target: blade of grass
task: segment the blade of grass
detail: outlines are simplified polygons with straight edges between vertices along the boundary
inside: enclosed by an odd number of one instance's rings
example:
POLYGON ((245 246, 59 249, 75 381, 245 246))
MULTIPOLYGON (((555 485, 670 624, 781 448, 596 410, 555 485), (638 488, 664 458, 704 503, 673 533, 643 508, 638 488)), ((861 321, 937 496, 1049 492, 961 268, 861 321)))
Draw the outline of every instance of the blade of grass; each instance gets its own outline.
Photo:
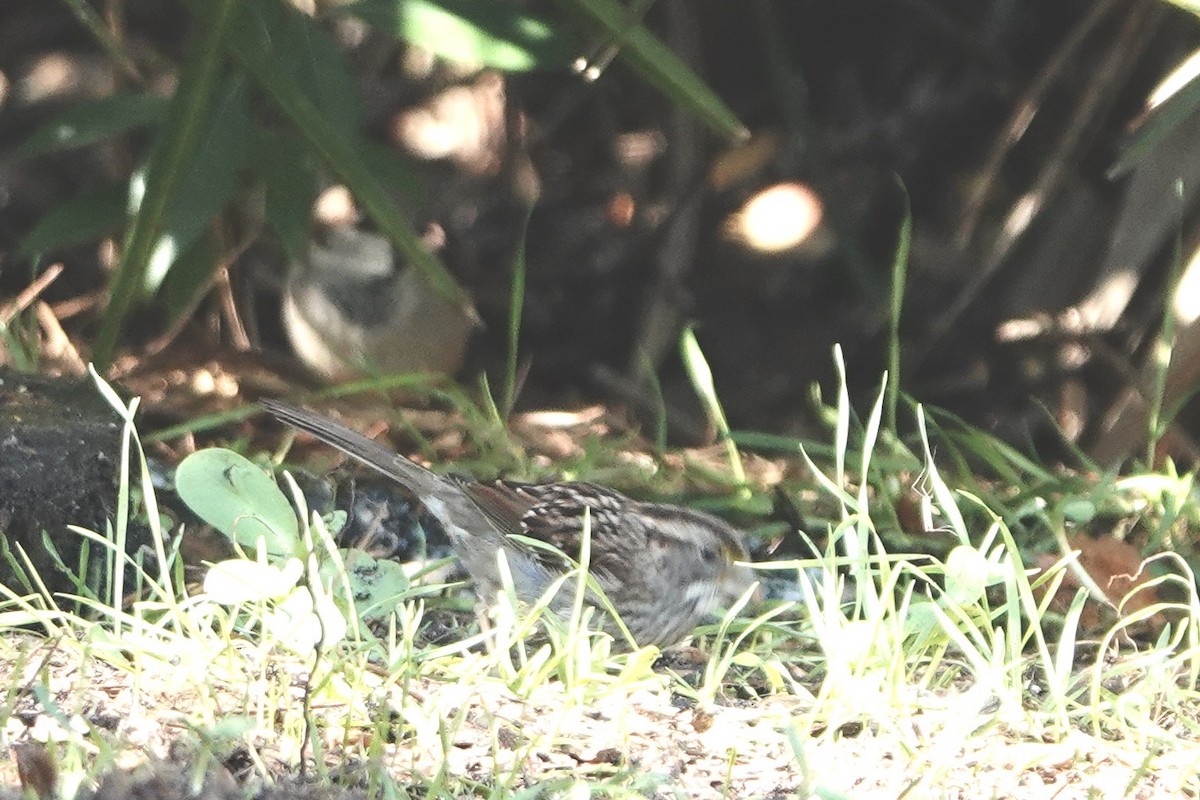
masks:
POLYGON ((748 138, 749 132, 728 107, 691 69, 642 25, 635 23, 630 12, 614 0, 557 0, 561 7, 589 27, 607 32, 621 46, 621 57, 637 72, 675 103, 697 117, 719 135, 730 141, 740 141, 748 138))
POLYGON ((519 338, 520 334, 525 293, 526 271, 526 241, 528 226, 533 210, 531 205, 526 211, 520 230, 517 249, 513 259, 510 292, 506 365, 502 401, 504 418, 508 419, 516 400, 518 377, 519 338))
POLYGON ((1163 305, 1161 322, 1153 353, 1153 384, 1147 416, 1147 447, 1145 457, 1147 466, 1153 466, 1159 441, 1170 422, 1170 417, 1164 419, 1162 414, 1174 343, 1175 325, 1174 299, 1177 294, 1182 274, 1183 258, 1182 249, 1183 245, 1182 214, 1184 207, 1183 187, 1181 181, 1175 180, 1175 194, 1179 214, 1175 218, 1175 232, 1171 267, 1168 283, 1167 301, 1163 305))
POLYGON ((467 65, 483 65, 507 72, 516 72, 536 69, 561 69, 569 64, 574 43, 570 37, 541 18, 509 3, 480 3, 473 0, 358 0, 352 3, 334 6, 330 14, 354 15, 375 27, 416 44, 438 56, 467 65))
POLYGON ((106 97, 84 102, 68 107, 40 126, 17 147, 6 154, 6 159, 18 160, 42 154, 83 147, 122 133, 134 128, 159 123, 165 114, 167 102, 163 97, 144 93, 117 93, 106 97))
POLYGON ((93 5, 83 0, 61 0, 65 5, 125 75, 138 83, 142 82, 143 78, 134 61, 125 51, 120 41, 115 37, 93 5))
POLYGON ((729 426, 717 396, 711 370, 696 339, 692 328, 687 326, 682 333, 680 343, 682 358, 694 388, 710 420, 719 432, 722 443, 725 448, 734 480, 739 487, 739 496, 744 500, 750 498, 750 492, 738 449, 731 436, 729 426))
POLYGON ((846 458, 848 447, 851 409, 848 391, 846 370, 843 353, 840 344, 834 346, 833 352, 838 382, 838 395, 836 411, 835 436, 835 474, 834 478, 839 488, 846 486, 846 458))
POLYGON ((901 359, 899 330, 911 243, 912 221, 910 199, 902 181, 897 175, 896 180, 903 202, 903 213, 892 265, 888 342, 888 380, 886 411, 886 428, 895 436, 897 420, 896 416, 900 390, 900 363, 901 359))

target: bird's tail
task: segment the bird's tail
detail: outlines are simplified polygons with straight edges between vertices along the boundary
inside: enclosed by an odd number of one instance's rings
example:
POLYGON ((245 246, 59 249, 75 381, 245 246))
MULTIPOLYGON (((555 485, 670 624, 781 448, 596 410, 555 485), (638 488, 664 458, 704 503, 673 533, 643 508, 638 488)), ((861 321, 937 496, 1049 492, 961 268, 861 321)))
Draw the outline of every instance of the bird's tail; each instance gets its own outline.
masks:
POLYGON ((260 401, 264 408, 278 419, 345 453, 402 484, 417 495, 436 495, 439 489, 444 489, 445 479, 406 458, 391 451, 374 441, 342 424, 315 412, 271 399, 260 401))

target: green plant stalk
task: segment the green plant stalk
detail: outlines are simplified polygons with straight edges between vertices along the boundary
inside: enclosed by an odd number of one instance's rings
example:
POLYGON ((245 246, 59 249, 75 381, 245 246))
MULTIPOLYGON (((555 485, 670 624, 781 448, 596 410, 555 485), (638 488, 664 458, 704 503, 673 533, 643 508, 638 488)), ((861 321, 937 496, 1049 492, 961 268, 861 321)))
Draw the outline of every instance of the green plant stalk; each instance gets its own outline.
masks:
MULTIPOLYGON (((846 467, 846 456, 848 448, 851 413, 847 376, 843 353, 840 344, 835 344, 833 353, 838 380, 838 396, 836 410, 835 435, 835 474, 834 479, 839 489, 847 485, 846 467)), ((842 515, 847 516, 844 509, 842 515)))
POLYGON ((681 355, 693 386, 706 411, 709 418, 720 434, 722 443, 726 451, 734 480, 739 487, 739 495, 746 500, 750 495, 746 476, 737 446, 733 440, 728 423, 716 394, 711 370, 695 337, 692 327, 688 326, 683 331, 680 339, 681 355))
POLYGON ((105 24, 93 6, 83 0, 62 0, 62 2, 88 31, 118 68, 134 81, 141 84, 144 80, 132 58, 126 53, 121 44, 105 24))
POLYGON ((661 383, 650 359, 645 352, 639 349, 638 354, 639 365, 643 374, 654 416, 653 429, 654 433, 653 442, 657 455, 661 457, 667 450, 668 427, 667 422, 667 406, 663 395, 661 383))
POLYGON ((521 327, 526 283, 526 239, 529 221, 533 210, 531 205, 525 213, 517 248, 513 259, 509 309, 507 350, 502 403, 504 419, 508 419, 515 404, 518 379, 519 340, 521 327))
POLYGON ((194 20, 193 39, 188 58, 180 73, 178 87, 171 101, 161 138, 154 150, 147 172, 145 190, 122 250, 122 257, 109 292, 108 307, 96 341, 93 359, 101 372, 111 364, 121 327, 135 300, 140 297, 148 265, 165 225, 175 191, 197 146, 199 134, 207 115, 221 66, 224 62, 222 42, 226 37, 239 0, 212 0, 202 5, 194 20))
POLYGON ((19 314, 7 324, 0 320, 0 347, 9 357, 9 363, 18 370, 24 372, 37 372, 40 350, 37 344, 36 333, 27 322, 24 314, 19 314))
POLYGON ((584 512, 582 537, 576 584, 574 588, 570 618, 567 626, 564 671, 564 686, 569 692, 579 687, 581 683, 580 666, 577 662, 576 656, 579 651, 578 638, 587 634, 584 628, 584 617, 585 601, 590 575, 592 521, 590 508, 585 507, 584 512))
POLYGON ((892 265, 888 336, 888 365, 886 411, 886 429, 896 435, 897 411, 900 388, 900 376, 901 358, 899 330, 911 243, 912 223, 910 200, 904 184, 897 175, 896 180, 903 199, 903 213, 892 265))
MULTIPOLYGON (((603 34, 599 42, 591 47, 591 55, 580 56, 576 63, 576 69, 585 70, 587 75, 599 74, 608 68, 621 50, 621 42, 619 37, 609 34, 603 34)), ((657 0, 635 0, 625 8, 625 22, 621 29, 623 35, 638 26, 643 26, 646 15, 657 0)))
MULTIPOLYGON (((164 537, 158 527, 160 516, 151 475, 134 421, 141 400, 137 397, 127 405, 99 375, 94 366, 89 366, 89 371, 101 395, 121 417, 124 425, 122 468, 122 479, 127 485, 128 479, 123 471, 132 459, 132 454, 136 453, 143 501, 150 524, 155 557, 161 573, 158 585, 163 598, 177 612, 176 595, 170 572, 170 563, 164 547, 164 537)), ((127 525, 128 511, 128 500, 120 507, 124 509, 127 525)), ((128 489, 122 496, 128 498, 128 489)))
MULTIPOLYGON (((1163 408, 1174 343, 1175 327, 1174 299, 1177 293, 1182 275, 1183 264, 1181 218, 1177 217, 1171 267, 1159 334, 1153 349, 1154 382, 1147 417, 1147 448, 1145 456, 1147 467, 1153 467, 1156 449, 1159 441, 1170 421, 1170 416, 1164 419, 1163 408)), ((1182 192, 1184 188, 1177 179, 1175 187, 1180 213, 1183 208, 1182 192)))

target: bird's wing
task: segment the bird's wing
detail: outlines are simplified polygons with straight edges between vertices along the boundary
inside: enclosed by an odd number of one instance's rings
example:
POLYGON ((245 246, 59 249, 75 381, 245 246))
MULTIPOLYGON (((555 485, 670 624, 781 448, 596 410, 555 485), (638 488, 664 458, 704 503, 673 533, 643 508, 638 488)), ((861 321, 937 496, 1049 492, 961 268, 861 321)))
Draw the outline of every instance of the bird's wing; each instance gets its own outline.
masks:
POLYGON ((577 482, 529 484, 501 480, 469 484, 464 487, 467 494, 500 531, 506 534, 519 534, 551 544, 573 559, 580 557, 585 524, 585 512, 590 520, 590 531, 594 534, 613 536, 619 530, 622 510, 629 501, 616 492, 591 483, 577 482))

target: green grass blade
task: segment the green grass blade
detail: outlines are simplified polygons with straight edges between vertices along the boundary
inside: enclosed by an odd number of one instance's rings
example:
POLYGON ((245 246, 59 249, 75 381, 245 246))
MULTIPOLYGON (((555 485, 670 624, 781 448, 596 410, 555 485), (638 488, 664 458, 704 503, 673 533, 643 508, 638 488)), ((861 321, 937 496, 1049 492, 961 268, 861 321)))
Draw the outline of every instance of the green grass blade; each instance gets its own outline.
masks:
POLYGON ((896 177, 903 200, 903 213, 892 265, 890 306, 888 336, 888 382, 886 408, 886 428, 895 435, 897 419, 897 409, 900 391, 900 379, 901 355, 899 330, 911 243, 912 223, 910 200, 902 181, 896 177))
POLYGON ((613 0, 558 0, 559 5, 590 28, 599 30, 612 37, 621 48, 621 57, 648 82, 657 88, 672 102, 694 115, 720 136, 733 142, 748 138, 749 132, 732 111, 704 82, 700 77, 642 25, 636 22, 625 8, 613 0))
POLYGON ((746 476, 738 449, 730 434, 730 429, 717 395, 711 370, 690 326, 681 333, 680 345, 682 358, 694 388, 710 420, 718 430, 729 460, 731 471, 744 499, 749 497, 746 476))
POLYGON ((538 68, 562 68, 568 65, 572 51, 569 37, 542 19, 509 3, 481 3, 469 0, 360 0, 337 9, 337 13, 354 15, 376 28, 418 45, 441 57, 466 65, 481 65, 509 72, 526 71, 538 68))
POLYGON ((502 401, 505 420, 511 413, 516 400, 518 377, 519 342, 526 283, 526 240, 528 229, 528 224, 532 214, 532 205, 526 211, 519 235, 517 250, 513 258, 507 338, 507 350, 502 401))
POLYGON ((86 146, 135 128, 160 122, 164 117, 167 104, 165 99, 156 95, 137 93, 118 93, 102 98, 83 102, 70 106, 39 127, 16 148, 7 154, 7 159, 18 160, 33 156, 86 146))
MULTIPOLYGON (((1181 218, 1177 217, 1168 287, 1163 305, 1161 320, 1152 355, 1153 381, 1151 394, 1148 398, 1146 464, 1151 467, 1154 463, 1159 440, 1171 422, 1171 416, 1163 414, 1175 338, 1176 315, 1173 302, 1178 293, 1183 267, 1183 235, 1181 218)), ((1175 183, 1175 198, 1180 215, 1184 210, 1183 186, 1178 179, 1175 183)))

